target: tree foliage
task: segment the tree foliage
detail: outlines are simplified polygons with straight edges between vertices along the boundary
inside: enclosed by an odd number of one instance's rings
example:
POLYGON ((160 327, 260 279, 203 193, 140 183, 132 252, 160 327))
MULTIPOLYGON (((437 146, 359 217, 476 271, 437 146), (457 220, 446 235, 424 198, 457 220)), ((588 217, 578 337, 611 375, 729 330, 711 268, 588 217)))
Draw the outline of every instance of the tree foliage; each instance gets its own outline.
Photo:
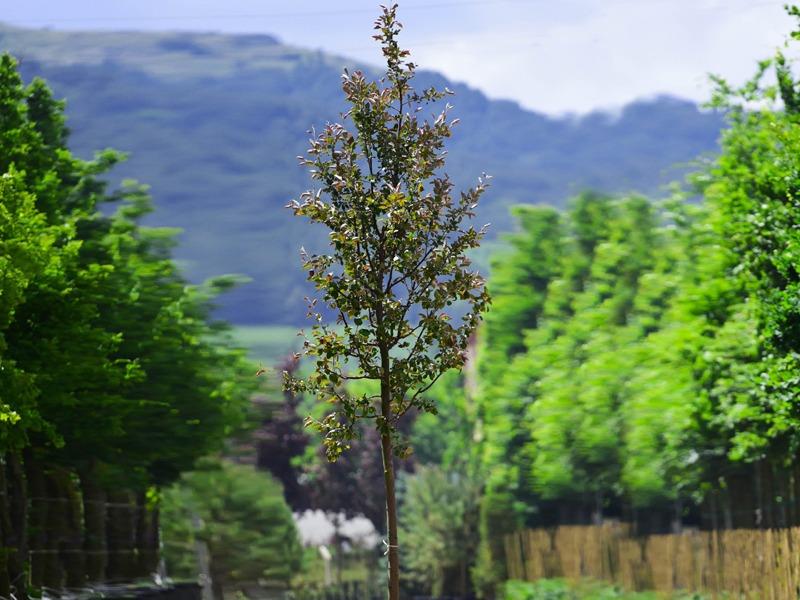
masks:
POLYGON ((354 124, 355 134, 338 124, 330 124, 312 141, 308 157, 302 160, 321 187, 289 205, 295 213, 329 229, 333 253, 303 256, 309 279, 322 294, 322 300, 336 312, 337 326, 323 323, 319 312, 304 351, 315 360, 315 374, 304 380, 289 380, 293 390, 315 394, 341 408, 315 424, 325 433, 330 458, 336 459, 353 435, 353 425, 359 418, 376 418, 382 432, 392 433, 398 419, 412 408, 431 410, 422 394, 447 370, 462 366, 468 339, 488 301, 480 276, 471 269, 465 251, 477 247, 483 232, 461 223, 471 217, 485 182, 454 199, 450 178, 437 172, 444 166, 444 140, 451 135, 446 108, 433 121, 421 121, 418 112, 447 95, 432 88, 419 93, 410 86, 416 66, 406 60, 408 52, 399 48, 396 38, 400 30, 392 8, 387 10, 376 26, 388 67, 383 85, 368 81, 361 72, 345 73, 342 86, 351 108, 344 116, 354 124), (367 393, 353 398, 340 391, 342 382, 368 378, 391 385, 391 415, 381 415, 375 403, 381 396, 367 393), (458 323, 444 309, 458 301, 466 304, 458 323))
POLYGON ((99 461, 119 466, 118 471, 139 484, 172 480, 198 457, 217 446, 238 420, 248 385, 235 386, 236 380, 244 381, 241 354, 225 347, 211 322, 212 301, 217 292, 231 286, 231 281, 220 279, 203 286, 188 286, 170 257, 175 231, 142 227, 140 220, 152 209, 145 189, 131 182, 112 193, 98 177, 123 157, 107 150, 89 162, 77 159, 67 150, 62 102, 56 101, 40 79, 24 87, 12 58, 5 54, 0 65, 4 111, 0 139, 3 146, 2 212, 3 280, 2 358, 9 383, 3 386, 3 402, 17 414, 7 418, 6 450, 32 443, 45 457, 80 468, 99 461), (117 202, 116 213, 100 212, 103 203, 117 202))
POLYGON ((234 588, 238 585, 264 581, 286 584, 299 569, 302 551, 291 511, 284 501, 282 488, 270 475, 257 471, 253 467, 207 458, 199 463, 197 469, 186 473, 171 487, 164 491, 162 517, 165 523, 163 534, 166 560, 170 575, 192 579, 198 576, 195 548, 197 542, 205 543, 208 549, 210 574, 216 589, 234 588))

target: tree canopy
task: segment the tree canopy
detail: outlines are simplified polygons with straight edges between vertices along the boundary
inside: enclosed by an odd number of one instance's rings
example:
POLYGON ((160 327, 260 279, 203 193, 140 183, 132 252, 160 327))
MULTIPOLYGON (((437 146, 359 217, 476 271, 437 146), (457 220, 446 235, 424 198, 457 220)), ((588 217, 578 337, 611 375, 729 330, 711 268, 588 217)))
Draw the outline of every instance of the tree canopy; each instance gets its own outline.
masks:
MULTIPOLYGON (((172 259, 176 231, 142 226, 141 219, 153 209, 145 187, 131 181, 111 190, 103 178, 125 156, 107 149, 91 160, 79 160, 69 150, 63 102, 56 100, 45 83, 37 79, 25 86, 11 55, 0 55, 0 455, 3 459, 0 475, 0 535, 8 552, 0 562, 0 596, 10 592, 8 581, 24 581, 21 572, 27 568, 35 585, 77 584, 118 567, 93 558, 100 571, 91 574, 73 560, 67 570, 56 564, 60 557, 45 545, 63 543, 69 516, 85 493, 86 531, 78 525, 70 540, 82 539, 98 557, 120 538, 105 528, 105 492, 142 508, 147 489, 172 482, 201 456, 220 450, 224 441, 241 423, 255 383, 243 352, 233 347, 222 324, 212 317, 216 296, 236 282, 224 276, 201 285, 189 285, 172 259), (33 496, 28 511, 27 489, 33 496)), ((152 533, 151 518, 139 518, 142 540, 152 533)), ((113 551, 137 556, 130 547, 113 551)), ((122 525, 109 518, 110 528, 122 525)))

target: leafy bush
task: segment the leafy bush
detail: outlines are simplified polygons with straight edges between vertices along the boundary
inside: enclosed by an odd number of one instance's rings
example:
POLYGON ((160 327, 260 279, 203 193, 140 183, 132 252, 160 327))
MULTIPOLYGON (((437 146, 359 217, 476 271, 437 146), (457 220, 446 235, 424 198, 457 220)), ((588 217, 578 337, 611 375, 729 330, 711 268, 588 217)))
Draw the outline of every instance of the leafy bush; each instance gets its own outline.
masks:
MULTIPOLYGON (((618 587, 599 582, 586 581, 579 584, 575 584, 558 579, 544 579, 533 582, 513 580, 505 582, 502 596, 504 600, 655 600, 660 597, 652 592, 626 592, 618 587)), ((675 600, 703 600, 700 595, 680 595, 674 596, 675 600)))

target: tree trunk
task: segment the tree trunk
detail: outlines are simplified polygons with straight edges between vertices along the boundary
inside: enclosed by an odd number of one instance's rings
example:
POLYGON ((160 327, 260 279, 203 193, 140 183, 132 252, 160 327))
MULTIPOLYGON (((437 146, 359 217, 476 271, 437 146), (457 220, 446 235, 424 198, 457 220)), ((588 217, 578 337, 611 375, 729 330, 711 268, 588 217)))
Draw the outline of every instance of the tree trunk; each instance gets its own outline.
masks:
MULTIPOLYGON (((202 528, 202 521, 199 515, 195 511, 191 511, 191 525, 195 533, 194 540, 194 546, 198 579, 202 589, 202 600, 214 600, 215 596, 215 589, 213 585, 210 563, 209 551, 206 542, 197 534, 202 528)), ((326 572, 329 567, 326 561, 326 572)), ((222 587, 218 589, 222 594, 222 587)), ((325 584, 329 583, 328 577, 325 584)))
POLYGON ((789 499, 789 487, 788 483, 791 479, 791 471, 787 474, 784 469, 778 469, 772 463, 772 476, 774 484, 773 491, 776 506, 775 511, 774 524, 776 527, 785 528, 788 526, 788 513, 787 506, 789 499))
POLYGON ((47 518, 49 505, 47 495, 47 488, 43 468, 39 461, 35 459, 31 450, 27 448, 24 458, 25 475, 29 494, 28 522, 27 522, 30 559, 29 567, 30 571, 30 583, 33 588, 39 589, 43 586, 47 560, 47 518))
MULTIPOLYGON (((379 348, 381 363, 381 379, 380 383, 382 427, 380 429, 386 500, 388 543, 387 551, 388 557, 388 600, 399 600, 399 573, 398 531, 393 448, 391 439, 392 411, 391 401, 392 397, 391 374, 389 348, 383 345, 379 348)), ((379 305, 377 313, 378 330, 383 328, 383 319, 382 310, 379 305)))
POLYGON ((6 457, 6 470, 7 474, 6 487, 3 491, 7 502, 10 524, 5 533, 5 545, 9 547, 8 562, 8 571, 10 579, 10 585, 17 598, 27 598, 27 591, 26 566, 28 555, 27 535, 28 515, 28 487, 22 459, 19 453, 11 452, 6 457))
POLYGON ((775 495, 774 479, 772 476, 772 469, 769 461, 760 461, 759 469, 761 472, 763 495, 761 505, 763 517, 763 528, 770 529, 775 527, 775 515, 774 511, 775 495))
POLYGON ((798 477, 798 468, 797 464, 794 464, 790 473, 789 488, 789 499, 790 521, 790 526, 794 527, 798 525, 798 515, 797 504, 800 499, 797 492, 800 481, 798 477))
POLYGON ((462 559, 459 564, 459 595, 463 598, 467 596, 468 579, 467 576, 467 559, 462 559))
POLYGON ((47 494, 45 502, 48 504, 45 525, 45 546, 41 563, 43 571, 41 580, 43 588, 48 588, 52 590, 62 590, 65 582, 65 572, 61 561, 60 550, 61 542, 66 530, 65 521, 65 498, 58 496, 50 480, 50 473, 47 473, 47 494))
POLYGON ((81 472, 80 480, 83 497, 83 511, 85 527, 84 548, 86 555, 86 562, 85 566, 88 582, 97 583, 104 581, 108 555, 107 546, 106 494, 102 487, 97 480, 94 465, 81 472))
POLYGON ((381 441, 386 498, 388 538, 388 594, 389 600, 399 600, 399 562, 397 512, 395 486, 395 477, 392 442, 390 432, 392 415, 391 400, 390 363, 388 351, 382 348, 381 353, 382 372, 381 391, 381 410, 385 428, 381 433, 381 441))
POLYGON ((108 563, 106 567, 106 579, 111 582, 129 581, 135 576, 136 566, 135 554, 136 542, 136 504, 128 490, 119 490, 107 491, 108 503, 106 507, 108 518, 106 529, 106 545, 108 549, 108 563))
POLYGON ((602 493, 599 491, 595 491, 594 496, 594 508, 591 515, 591 524, 597 526, 603 525, 603 502, 602 493))
POLYGON ((137 506, 138 516, 136 520, 137 570, 137 576, 144 578, 151 578, 158 571, 159 553, 159 517, 158 508, 148 506, 145 492, 139 492, 137 496, 137 506))
POLYGON ((212 575, 212 584, 213 596, 215 600, 224 600, 224 587, 222 582, 222 578, 218 573, 216 576, 212 575))
POLYGON ((7 598, 11 596, 11 580, 10 571, 8 563, 8 556, 15 551, 10 540, 13 536, 11 534, 12 528, 11 523, 10 510, 8 505, 7 494, 8 486, 6 480, 6 456, 0 457, 0 597, 7 598))
POLYGON ((681 497, 677 497, 674 501, 673 508, 673 517, 671 525, 671 532, 676 535, 682 533, 682 515, 683 509, 681 497))
POLYGON ((756 506, 754 513, 755 526, 758 530, 764 527, 763 494, 761 472, 761 465, 760 461, 753 462, 753 466, 755 478, 756 506))
POLYGON ((733 510, 730 491, 727 489, 725 490, 724 505, 723 509, 724 513, 723 515, 724 523, 724 529, 729 530, 733 529, 733 510))
POLYGON ((398 540, 397 514, 395 488, 395 479, 391 439, 389 435, 382 435, 381 440, 384 469, 384 478, 386 495, 388 536, 388 567, 389 579, 388 584, 389 600, 399 600, 399 563, 398 540))
POLYGON ((108 502, 107 511, 108 518, 106 531, 107 535, 108 561, 106 569, 106 579, 111 582, 129 581, 136 576, 136 561, 135 557, 136 539, 136 502, 129 490, 116 489, 107 493, 108 502))
POLYGON ((82 551, 83 533, 83 517, 81 507, 82 499, 72 471, 63 467, 52 467, 47 474, 49 497, 53 498, 48 516, 49 547, 52 553, 53 560, 48 563, 48 572, 44 585, 58 589, 62 586, 69 588, 75 588, 83 586, 85 582, 85 574, 84 555, 82 551))
POLYGON ((718 519, 718 507, 721 503, 720 498, 720 492, 717 488, 710 492, 706 501, 709 508, 709 517, 710 527, 712 532, 717 532, 719 528, 718 519))

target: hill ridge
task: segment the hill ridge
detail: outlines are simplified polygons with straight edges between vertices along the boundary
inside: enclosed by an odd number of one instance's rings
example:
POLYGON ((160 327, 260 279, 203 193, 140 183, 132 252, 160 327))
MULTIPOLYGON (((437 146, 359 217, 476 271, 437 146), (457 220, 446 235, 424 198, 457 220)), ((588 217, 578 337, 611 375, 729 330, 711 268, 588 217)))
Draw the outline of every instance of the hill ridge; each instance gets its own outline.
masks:
MULTIPOLYGON (((223 273, 242 273, 254 280, 224 298, 221 314, 239 324, 296 324, 304 321, 304 297, 308 292, 297 257, 299 245, 322 247, 324 233, 311 231, 282 207, 310 184, 295 160, 306 149, 309 127, 337 119, 343 107, 339 79, 344 65, 372 69, 319 51, 286 46, 272 36, 162 32, 66 32, 0 26, 0 48, 21 57, 24 77, 43 76, 67 103, 72 148, 82 157, 107 146, 131 153, 129 161, 115 169, 115 178, 132 177, 150 185, 157 208, 150 223, 183 228, 177 255, 192 281, 223 273)), ((655 195, 669 181, 680 178, 687 162, 714 149, 722 121, 719 115, 699 110, 693 103, 669 96, 633 102, 614 115, 600 110, 580 117, 555 117, 531 111, 510 100, 492 100, 481 92, 431 71, 419 71, 419 86, 434 84, 454 89, 454 115, 462 120, 449 145, 448 170, 459 188, 469 186, 483 171, 493 175, 493 184, 479 211, 480 222, 492 221, 492 237, 514 227, 507 208, 516 203, 547 203, 562 206, 570 195, 588 187, 608 192, 638 191, 655 195)))

